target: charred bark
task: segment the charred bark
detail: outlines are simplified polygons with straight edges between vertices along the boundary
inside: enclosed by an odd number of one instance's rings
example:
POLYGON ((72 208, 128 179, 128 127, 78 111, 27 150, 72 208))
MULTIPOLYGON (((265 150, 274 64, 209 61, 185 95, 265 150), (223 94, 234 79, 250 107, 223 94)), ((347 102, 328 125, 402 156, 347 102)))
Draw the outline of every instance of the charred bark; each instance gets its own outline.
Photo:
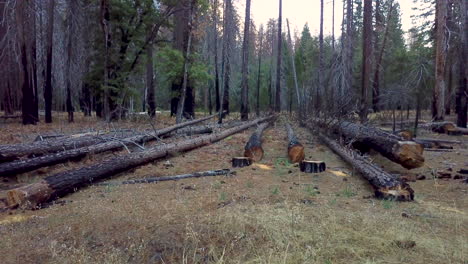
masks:
POLYGON ((246 157, 250 159, 254 162, 257 162, 262 160, 264 153, 262 146, 262 135, 265 129, 268 127, 269 123, 267 122, 268 123, 261 124, 251 136, 249 140, 245 146, 244 155, 246 157))
POLYGON ((34 208, 46 202, 63 196, 95 182, 126 171, 148 163, 163 157, 190 150, 211 144, 221 140, 229 136, 240 132, 271 118, 258 119, 236 127, 215 134, 158 146, 143 152, 134 153, 106 160, 100 163, 78 169, 59 173, 45 178, 39 182, 28 185, 8 191, 6 206, 8 208, 16 208, 19 206, 23 206, 27 208, 34 208))
MULTIPOLYGON (((16 161, 8 163, 0 164, 0 175, 5 176, 10 176, 31 171, 43 167, 62 163, 71 160, 78 160, 90 154, 96 154, 121 149, 129 145, 129 146, 139 144, 157 139, 162 136, 170 133, 180 128, 188 126, 210 119, 215 116, 211 116, 209 117, 172 126, 159 130, 155 134, 139 135, 131 137, 119 138, 107 138, 107 142, 105 142, 85 147, 67 150, 53 154, 34 158, 22 161, 16 161)), ((88 144, 86 141, 82 143, 88 144)))
POLYGON ((290 124, 288 123, 287 122, 286 126, 288 138, 288 154, 289 160, 293 163, 297 163, 303 161, 305 157, 304 148, 297 138, 290 124))
POLYGON ((321 134, 318 136, 324 143, 338 155, 366 178, 373 187, 376 198, 388 199, 392 199, 400 201, 412 201, 414 198, 414 192, 410 186, 394 176, 386 172, 371 162, 354 151, 346 148, 340 145, 335 141, 321 134))
POLYGON ((344 121, 342 122, 332 122, 328 123, 323 121, 318 121, 317 124, 323 127, 329 127, 332 131, 341 135, 353 143, 353 146, 361 150, 367 151, 369 148, 373 149, 392 161, 399 164, 407 169, 412 169, 422 167, 425 160, 423 156, 423 147, 415 142, 409 141, 403 141, 397 136, 376 128, 370 126, 366 126, 344 121))

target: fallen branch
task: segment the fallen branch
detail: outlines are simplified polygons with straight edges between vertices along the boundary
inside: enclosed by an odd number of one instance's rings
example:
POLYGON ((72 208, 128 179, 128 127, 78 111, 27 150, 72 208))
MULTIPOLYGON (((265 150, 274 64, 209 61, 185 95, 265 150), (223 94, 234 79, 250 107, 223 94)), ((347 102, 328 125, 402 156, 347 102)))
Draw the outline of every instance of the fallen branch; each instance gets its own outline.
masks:
POLYGON ((390 199, 401 201, 412 201, 414 198, 414 192, 410 186, 394 176, 386 172, 379 167, 375 165, 366 158, 360 155, 354 151, 346 148, 340 145, 335 141, 327 137, 320 133, 319 137, 324 143, 344 160, 351 165, 368 180, 370 184, 374 187, 375 195, 377 198, 390 199))
POLYGON ((197 178, 214 176, 229 175, 236 173, 228 169, 223 169, 221 170, 217 170, 201 172, 197 172, 189 174, 185 174, 173 176, 150 177, 143 179, 134 180, 130 180, 119 182, 100 183, 95 185, 102 186, 113 186, 117 185, 136 184, 155 183, 165 181, 175 181, 190 178, 197 178))
POLYGON ((151 162, 169 155, 191 150, 200 147, 219 141, 229 136, 240 132, 267 120, 272 117, 267 117, 248 122, 242 125, 213 134, 167 144, 157 146, 142 152, 133 153, 109 159, 93 165, 74 170, 64 172, 49 176, 38 182, 7 191, 7 201, 6 206, 9 208, 15 208, 22 205, 26 208, 34 208, 43 203, 63 196, 95 182, 126 171, 151 162))
POLYGON ((42 156, 25 160, 21 160, 0 164, 0 176, 11 176, 35 170, 46 166, 50 166, 73 160, 78 160, 83 158, 90 154, 96 154, 111 151, 115 151, 123 148, 127 148, 126 144, 132 144, 142 148, 138 145, 140 144, 151 141, 184 127, 199 123, 208 120, 216 115, 212 115, 212 116, 187 122, 168 127, 157 131, 155 134, 141 135, 128 138, 124 138, 120 139, 118 138, 111 141, 77 149, 68 150, 52 154, 42 156))

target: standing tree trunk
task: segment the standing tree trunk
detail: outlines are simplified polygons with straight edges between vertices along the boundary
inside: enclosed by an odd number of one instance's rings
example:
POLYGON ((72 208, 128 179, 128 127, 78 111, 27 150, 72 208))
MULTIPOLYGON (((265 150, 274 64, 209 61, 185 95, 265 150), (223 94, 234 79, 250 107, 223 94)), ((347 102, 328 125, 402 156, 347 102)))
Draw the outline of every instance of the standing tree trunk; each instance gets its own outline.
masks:
POLYGON ((258 118, 260 115, 260 96, 261 76, 261 67, 262 61, 263 41, 263 36, 264 32, 263 30, 263 26, 261 26, 260 29, 260 37, 259 35, 260 40, 258 56, 258 70, 257 87, 256 110, 256 114, 258 118))
POLYGON ((146 90, 147 90, 146 94, 147 98, 146 98, 148 106, 148 113, 151 118, 154 118, 156 115, 155 90, 154 92, 154 79, 153 58, 153 44, 154 43, 150 42, 147 47, 147 54, 146 75, 146 90))
POLYGON ((291 52, 291 61, 293 72, 294 83, 296 92, 298 108, 298 113, 300 122, 302 123, 302 113, 303 109, 302 106, 302 102, 300 98, 299 86, 298 85, 297 75, 294 57, 294 50, 291 35, 290 31, 289 20, 287 19, 288 39, 291 52))
POLYGON ((332 0, 332 49, 333 55, 335 52, 335 0, 332 0))
POLYGON ((440 121, 444 120, 445 88, 446 90, 445 77, 445 67, 447 54, 446 45, 446 40, 445 29, 447 25, 447 0, 436 0, 436 57, 436 61, 435 84, 433 92, 432 109, 432 116, 435 121, 440 121))
POLYGON ((368 95, 371 82, 372 58, 372 0, 364 0, 364 19, 363 42, 363 56, 362 85, 361 96, 360 115, 360 119, 361 123, 367 122, 368 110, 368 95))
POLYGON ((282 55, 282 0, 279 0, 279 8, 278 29, 278 44, 277 65, 276 86, 276 98, 275 111, 280 113, 281 109, 281 77, 282 55))
MULTIPOLYGON (((213 13, 213 18, 214 24, 213 22, 214 30, 214 58, 215 76, 215 80, 216 110, 217 112, 220 111, 221 100, 220 99, 220 80, 219 76, 218 57, 218 0, 214 0, 213 13)), ((210 98, 210 105, 211 103, 211 96, 210 98)), ((211 115, 211 111, 210 109, 210 113, 211 115)))
MULTIPOLYGON (((372 99, 373 111, 376 112, 380 111, 379 103, 380 101, 380 75, 381 65, 386 46, 388 36, 389 32, 390 22, 392 16, 393 10, 393 0, 390 4, 384 36, 382 45, 379 53, 376 53, 376 58, 375 71, 373 83, 373 88, 372 92, 373 96, 372 99)), ((377 30, 375 44, 376 42, 375 48, 376 47, 375 51, 377 51, 378 45, 378 32, 381 32, 380 28, 382 27, 382 20, 379 8, 380 4, 380 0, 377 1, 379 4, 376 11, 377 30)))
POLYGON ((467 14, 468 10, 467 8, 467 4, 465 0, 460 0, 460 31, 460 37, 462 45, 459 48, 459 84, 457 94, 458 109, 457 122, 457 126, 465 128, 467 127, 467 122, 468 100, 467 101, 468 93, 468 88, 467 84, 468 72, 466 65, 468 58, 468 27, 467 14))
POLYGON ((244 36, 242 54, 242 72, 241 95, 241 120, 244 121, 248 120, 249 108, 249 99, 248 95, 249 89, 248 83, 249 75, 249 71, 248 67, 249 61, 249 41, 250 33, 249 35, 250 27, 250 12, 251 0, 246 0, 246 10, 244 28, 244 36))
POLYGON ((48 10, 48 26, 47 33, 46 56, 46 75, 44 91, 45 113, 45 123, 52 123, 52 95, 53 91, 52 84, 52 54, 53 42, 54 20, 54 16, 55 0, 50 0, 48 10))
POLYGON ((35 117, 34 106, 34 99, 35 101, 33 86, 30 77, 30 73, 28 47, 28 43, 26 35, 29 32, 26 32, 27 28, 26 19, 27 14, 24 13, 27 11, 26 3, 25 1, 21 1, 17 3, 15 12, 16 18, 16 22, 18 38, 20 63, 20 69, 19 73, 23 76, 20 76, 22 91, 22 115, 23 125, 31 124, 35 125, 37 121, 35 117))
POLYGON ((191 4, 190 9, 188 31, 188 40, 185 54, 184 63, 184 70, 182 88, 181 95, 179 100, 178 103, 176 119, 176 123, 178 124, 182 122, 183 112, 184 114, 184 109, 186 105, 185 103, 187 95, 186 96, 187 90, 188 80, 189 62, 191 50, 192 39, 193 15, 195 0, 194 1, 189 4, 191 4))
POLYGON ((230 80, 231 68, 230 61, 231 53, 232 27, 231 29, 232 23, 232 4, 231 0, 226 0, 225 9, 225 19, 223 33, 223 66, 224 64, 223 72, 224 70, 223 79, 223 91, 222 106, 221 117, 224 113, 229 114, 230 112, 229 95, 230 97, 230 80))
POLYGON ((75 0, 70 0, 68 8, 68 30, 67 51, 67 55, 66 74, 67 78, 66 83, 67 88, 66 95, 67 96, 66 101, 66 108, 68 115, 68 122, 70 123, 74 122, 74 112, 71 93, 71 87, 72 83, 71 79, 72 75, 71 70, 72 60, 73 56, 72 51, 72 39, 73 29, 72 18, 75 0))
POLYGON ((321 0, 320 3, 320 23, 319 44, 319 63, 318 78, 319 86, 316 93, 316 111, 317 115, 320 111, 321 107, 321 95, 323 95, 324 91, 324 60, 323 39, 323 24, 324 12, 323 7, 324 3, 322 2, 325 0, 321 0))

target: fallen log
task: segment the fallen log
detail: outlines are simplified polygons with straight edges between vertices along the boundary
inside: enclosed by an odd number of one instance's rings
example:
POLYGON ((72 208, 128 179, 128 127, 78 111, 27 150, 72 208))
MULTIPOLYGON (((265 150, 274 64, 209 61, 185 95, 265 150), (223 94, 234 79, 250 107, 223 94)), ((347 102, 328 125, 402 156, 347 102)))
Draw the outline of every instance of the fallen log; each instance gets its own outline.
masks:
POLYGON ((290 124, 286 122, 286 126, 288 138, 288 156, 291 163, 298 163, 304 160, 305 157, 304 148, 297 138, 290 124))
POLYGON ((41 141, 49 140, 52 139, 65 137, 67 135, 61 134, 57 134, 53 135, 39 135, 35 138, 34 142, 41 141))
POLYGON ((348 163, 364 177, 367 179, 374 189, 375 195, 377 198, 386 199, 393 199, 399 201, 412 201, 414 198, 414 191, 410 186, 394 176, 386 172, 379 167, 375 165, 366 158, 360 155, 356 152, 350 149, 348 149, 340 145, 335 141, 327 137, 320 133, 319 137, 327 146, 348 163))
POLYGON ((128 145, 133 145, 140 146, 139 144, 155 140, 160 137, 173 132, 181 128, 205 121, 215 116, 214 114, 213 116, 187 122, 179 124, 158 130, 155 134, 139 135, 128 138, 119 139, 115 139, 112 141, 75 149, 68 150, 25 160, 19 160, 0 164, 0 176, 13 176, 18 174, 32 171, 43 167, 50 166, 73 160, 78 160, 83 158, 90 154, 95 154, 122 149, 128 145))
POLYGON ((245 146, 244 157, 250 158, 253 162, 257 162, 262 160, 264 153, 264 151, 262 147, 262 135, 265 129, 268 127, 269 123, 267 121, 266 123, 262 124, 256 129, 249 139, 249 140, 245 146))
POLYGON ((3 116, 4 115, 0 116, 0 119, 17 119, 23 117, 20 115, 7 115, 3 116))
POLYGON ((421 128, 427 129, 437 133, 452 135, 468 135, 468 129, 458 127, 452 122, 444 121, 446 122, 434 122, 421 125, 421 128))
POLYGON ((240 132, 267 120, 272 117, 267 117, 248 122, 242 125, 213 134, 197 137, 195 138, 157 146, 151 149, 145 151, 133 153, 109 159, 93 165, 74 170, 64 172, 49 176, 38 182, 7 191, 6 195, 7 199, 6 206, 9 208, 15 208, 22 205, 26 208, 34 208, 46 202, 63 196, 95 182, 126 171, 151 162, 160 158, 201 147, 221 140, 229 136, 240 132))
POLYGON ((420 145, 413 141, 403 141, 400 137, 376 128, 344 121, 327 123, 322 121, 315 121, 318 126, 325 127, 330 127, 332 131, 341 135, 353 143, 353 146, 361 150, 373 149, 392 161, 399 164, 407 169, 412 169, 421 167, 424 163, 423 150, 425 149, 420 145))
POLYGON ((9 145, 0 145, 0 163, 18 160, 23 157, 33 157, 40 156, 51 153, 55 153, 66 150, 75 149, 92 145, 111 141, 117 138, 124 138, 129 136, 129 133, 99 132, 100 133, 95 132, 80 136, 66 136, 57 138, 54 140, 49 140, 37 141, 30 143, 24 143, 9 145))
POLYGON ((197 172, 189 174, 185 174, 173 176, 152 177, 144 178, 145 179, 130 180, 119 182, 100 183, 95 185, 102 186, 112 186, 119 185, 134 184, 138 184, 155 183, 165 181, 174 181, 191 178, 196 178, 216 176, 229 175, 235 174, 235 172, 228 169, 223 169, 221 170, 216 170, 201 172, 197 172))
MULTIPOLYGON (((407 120, 405 121, 399 121, 395 122, 396 127, 397 126, 412 126, 414 125, 414 121, 412 120, 407 120)), ((384 126, 393 126, 394 124, 393 122, 382 122, 377 125, 384 126)), ((427 121, 419 120, 418 123, 421 124, 425 124, 426 122, 427 121)))

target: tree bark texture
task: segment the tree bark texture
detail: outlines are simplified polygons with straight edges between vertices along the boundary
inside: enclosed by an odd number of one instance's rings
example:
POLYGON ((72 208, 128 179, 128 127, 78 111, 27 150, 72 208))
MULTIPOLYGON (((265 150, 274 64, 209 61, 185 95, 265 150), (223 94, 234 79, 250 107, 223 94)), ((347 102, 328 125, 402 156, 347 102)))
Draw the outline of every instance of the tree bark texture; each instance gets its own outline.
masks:
POLYGON ((100 163, 78 169, 59 173, 45 178, 41 181, 8 191, 6 208, 15 208, 19 206, 23 206, 27 208, 34 208, 46 202, 63 196, 95 182, 126 171, 164 157, 208 145, 221 140, 229 136, 240 132, 267 120, 272 117, 268 117, 255 120, 233 128, 214 134, 176 142, 159 146, 143 152, 134 153, 106 160, 100 163))

